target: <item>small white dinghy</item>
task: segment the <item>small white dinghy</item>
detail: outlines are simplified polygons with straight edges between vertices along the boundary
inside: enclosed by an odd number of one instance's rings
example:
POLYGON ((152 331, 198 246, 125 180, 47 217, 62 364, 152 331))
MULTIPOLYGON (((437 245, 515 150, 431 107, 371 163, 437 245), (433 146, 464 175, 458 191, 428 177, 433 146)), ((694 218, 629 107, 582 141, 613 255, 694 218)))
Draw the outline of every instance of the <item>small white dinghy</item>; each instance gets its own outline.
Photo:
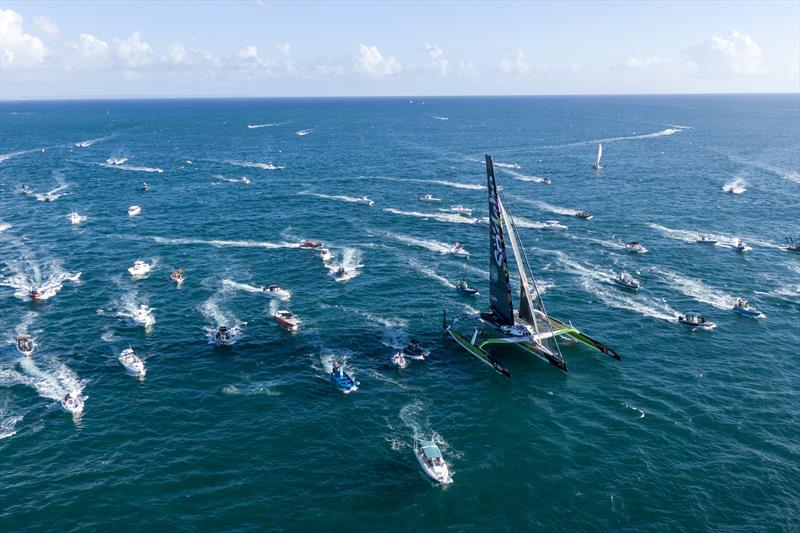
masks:
POLYGON ((150 273, 151 267, 149 264, 142 260, 136 260, 133 265, 127 269, 132 277, 137 278, 144 276, 150 273))
POLYGON ((291 294, 288 290, 281 287, 273 284, 262 288, 263 293, 270 297, 283 301, 287 300, 291 298, 291 294))
POLYGON ((120 165, 125 163, 128 159, 129 158, 123 157, 110 157, 106 159, 106 163, 110 165, 120 165))
POLYGON ((452 480, 447 463, 446 463, 438 446, 431 440, 427 440, 415 439, 414 451, 418 462, 424 474, 436 483, 445 484, 451 484, 452 480))
POLYGON ((217 330, 211 331, 208 333, 209 342, 212 343, 223 346, 232 346, 238 339, 239 327, 228 328, 227 326, 219 326, 217 330))
POLYGON ((635 253, 645 253, 648 251, 646 247, 639 242, 635 241, 631 241, 625 245, 627 251, 635 253))
POLYGON ((133 349, 130 346, 121 352, 118 359, 120 363, 126 370, 130 374, 143 378, 146 374, 146 370, 143 362, 135 353, 133 349))
POLYGON ((450 254, 460 257, 468 258, 470 255, 470 253, 464 249, 463 245, 458 241, 457 241, 449 251, 450 254))
POLYGON ((425 195, 419 198, 420 201, 427 202, 441 202, 440 198, 433 197, 432 195, 428 194, 425 195))
POLYGON ((133 205, 128 208, 128 214, 130 217, 139 216, 141 213, 141 207, 137 205, 133 205))
POLYGON ((68 217, 68 218, 73 225, 78 225, 85 221, 87 217, 81 215, 75 211, 72 211, 68 217))
POLYGON ((64 397, 60 402, 62 408, 69 413, 74 414, 79 414, 83 411, 84 405, 84 401, 78 394, 68 393, 64 397))
POLYGON ((333 260, 333 255, 329 249, 327 248, 322 248, 320 252, 320 256, 323 262, 327 263, 328 262, 333 260))

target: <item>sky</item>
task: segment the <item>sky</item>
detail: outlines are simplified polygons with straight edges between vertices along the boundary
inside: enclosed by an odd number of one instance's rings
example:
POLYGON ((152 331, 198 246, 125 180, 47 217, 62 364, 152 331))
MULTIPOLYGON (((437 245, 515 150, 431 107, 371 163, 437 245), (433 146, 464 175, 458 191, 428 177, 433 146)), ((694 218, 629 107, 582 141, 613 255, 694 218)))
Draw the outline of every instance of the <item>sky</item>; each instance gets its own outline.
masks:
POLYGON ((366 2, 279 2, 270 0, 212 1, 32 1, 0 0, 0 100, 155 97, 206 97, 629 94, 800 92, 800 1, 721 2, 579 1, 555 2, 366 2))

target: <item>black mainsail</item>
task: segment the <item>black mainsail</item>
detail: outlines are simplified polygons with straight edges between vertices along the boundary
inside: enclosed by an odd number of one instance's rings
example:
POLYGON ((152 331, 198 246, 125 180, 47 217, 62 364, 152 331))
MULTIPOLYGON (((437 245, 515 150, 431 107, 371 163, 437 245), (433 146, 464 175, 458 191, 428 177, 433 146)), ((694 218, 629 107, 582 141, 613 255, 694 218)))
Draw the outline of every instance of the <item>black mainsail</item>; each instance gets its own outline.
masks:
POLYGON ((491 156, 486 155, 487 180, 488 185, 489 221, 490 292, 489 292, 490 320, 499 325, 514 325, 513 307, 503 224, 503 218, 497 188, 493 164, 491 156))

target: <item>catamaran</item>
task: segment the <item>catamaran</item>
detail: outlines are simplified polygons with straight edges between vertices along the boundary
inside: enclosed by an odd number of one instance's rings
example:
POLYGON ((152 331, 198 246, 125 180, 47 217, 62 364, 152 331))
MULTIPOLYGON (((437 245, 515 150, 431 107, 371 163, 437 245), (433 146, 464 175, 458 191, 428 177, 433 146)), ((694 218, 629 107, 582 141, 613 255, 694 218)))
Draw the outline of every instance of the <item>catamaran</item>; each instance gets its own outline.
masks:
POLYGON ((499 197, 492 157, 487 154, 486 159, 490 224, 489 229, 490 263, 489 311, 455 318, 449 325, 445 313, 443 325, 449 336, 470 353, 499 373, 510 378, 510 373, 489 350, 496 347, 512 345, 541 358, 566 372, 567 366, 558 344, 558 337, 570 338, 590 346, 615 359, 621 359, 617 352, 581 332, 572 325, 550 316, 546 310, 525 252, 517 236, 513 218, 499 197), (515 313, 513 302, 506 249, 506 232, 510 241, 520 280, 520 303, 515 313), (456 325, 470 320, 478 322, 471 333, 462 334, 456 331, 456 325))
POLYGON ((592 168, 595 170, 601 170, 602 168, 601 164, 602 152, 602 146, 601 142, 598 146, 598 150, 596 162, 593 164, 592 168))

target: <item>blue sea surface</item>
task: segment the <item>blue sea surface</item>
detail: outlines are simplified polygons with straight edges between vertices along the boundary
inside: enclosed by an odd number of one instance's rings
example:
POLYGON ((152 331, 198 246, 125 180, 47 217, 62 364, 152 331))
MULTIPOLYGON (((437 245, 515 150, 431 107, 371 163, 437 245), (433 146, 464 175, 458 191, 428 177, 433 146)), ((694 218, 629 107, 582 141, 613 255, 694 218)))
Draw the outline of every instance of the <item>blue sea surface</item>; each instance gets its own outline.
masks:
POLYGON ((0 103, 0 529, 7 531, 128 529, 449 531, 478 530, 795 530, 800 528, 800 255, 785 250, 785 236, 800 237, 800 95, 298 99, 30 102, 0 103), (489 251, 484 153, 494 157, 498 178, 549 312, 619 351, 620 362, 580 345, 562 344, 569 373, 515 350, 498 355, 513 377, 501 377, 441 334, 442 311, 452 317, 487 309, 489 251), (454 483, 442 488, 425 481, 412 453, 414 436, 433 437, 451 467, 454 483), (389 365, 390 356, 414 336, 432 353, 401 371, 389 365), (345 396, 328 379, 332 358, 344 359, 361 386, 345 396), (143 381, 126 374, 116 358, 129 344, 144 360, 148 371, 143 381), (232 347, 210 345, 207 332, 223 325, 240 327, 241 337, 232 347), (713 331, 693 331, 677 322, 677 315, 695 310, 718 325, 713 331), (303 321, 296 335, 281 329, 270 315, 281 307, 303 321), (69 391, 86 398, 83 415, 72 418, 57 403, 69 391), (740 295, 767 314, 757 320, 736 315, 731 306, 740 295), (130 321, 131 312, 141 304, 151 306, 156 321, 148 330, 130 321), (627 270, 643 284, 637 294, 613 286, 612 277, 627 270), (259 288, 275 282, 293 292, 286 303, 267 299, 259 288), (20 355, 13 341, 21 333, 32 334, 38 347, 29 359, 20 355), (316 251, 297 247, 303 239, 321 240, 335 256, 327 265, 316 251), (145 279, 133 279, 126 270, 139 258, 154 267, 145 279), (463 278, 481 290, 479 297, 460 296, 452 285, 463 278), (467 260, 446 253, 457 240, 472 254, 467 260), (632 255, 623 245, 639 240, 649 252, 632 255), (599 143, 603 144, 603 170, 591 170, 599 143), (185 267, 186 282, 176 287, 169 273, 185 267), (88 218, 76 226, 66 218, 73 210, 88 218), (46 298, 32 303, 27 293, 41 287, 46 298), (334 278, 340 264, 351 273, 345 282, 334 278), (695 243, 702 234, 715 238, 716 245, 695 243), (442 199, 438 204, 418 201, 426 193, 442 199), (573 216, 578 209, 594 215, 588 222, 573 216), (449 210, 457 204, 472 209, 472 215, 449 210), (127 216, 131 205, 141 205, 141 216, 127 216), (736 238, 752 249, 737 253, 736 238))

